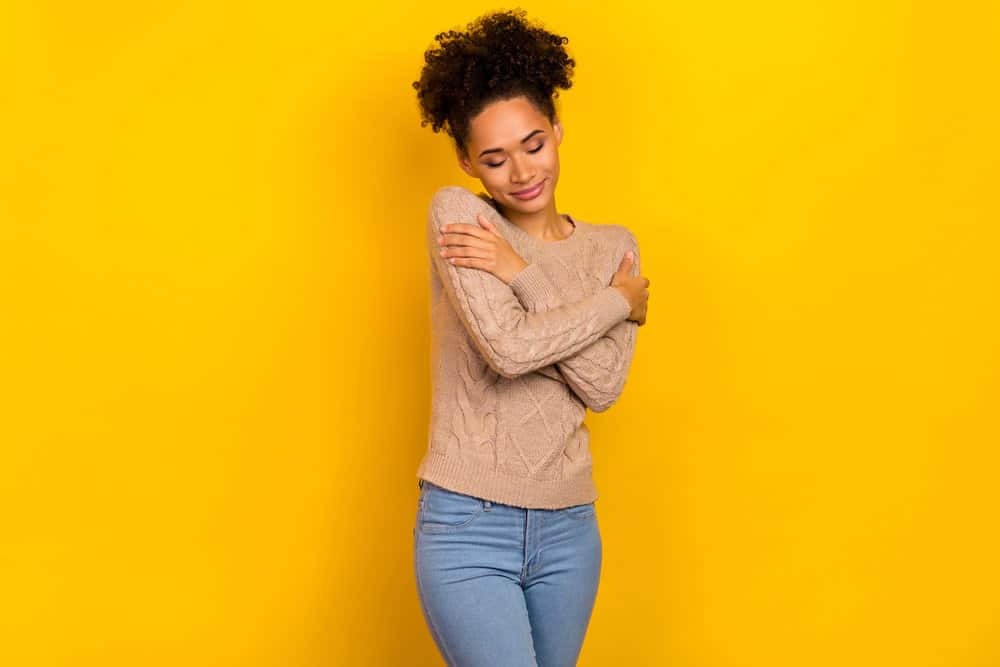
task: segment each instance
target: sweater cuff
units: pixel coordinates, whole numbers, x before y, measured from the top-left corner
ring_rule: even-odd
[[[510,282],[509,286],[522,303],[527,307],[553,303],[558,297],[558,291],[536,261],[525,266]]]
[[[615,287],[610,285],[604,288],[604,289],[613,293],[610,298],[620,307],[620,320],[627,320],[632,310],[632,306],[626,297]]]

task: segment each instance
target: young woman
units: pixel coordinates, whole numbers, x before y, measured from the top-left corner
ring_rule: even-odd
[[[440,48],[428,50],[420,80],[414,82],[424,122],[452,136],[461,170],[480,181],[488,194],[477,195],[459,186],[442,186],[431,200],[425,232],[430,268],[433,385],[428,447],[417,472],[420,490],[414,532],[414,562],[417,587],[425,619],[436,645],[449,665],[473,667],[566,666],[576,664],[594,604],[601,570],[602,546],[594,505],[597,495],[592,475],[585,410],[604,411],[621,395],[633,356],[637,327],[645,322],[649,280],[639,275],[638,244],[624,225],[594,224],[557,211],[554,194],[559,174],[558,148],[564,132],[552,106],[556,88],[569,88],[574,63],[562,46],[568,40],[527,22],[521,9],[483,15],[464,31],[437,34]]]

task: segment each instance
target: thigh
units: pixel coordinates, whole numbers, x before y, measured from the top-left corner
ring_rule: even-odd
[[[526,581],[524,589],[539,667],[573,667],[577,663],[596,598],[600,576],[602,559],[602,544],[594,504],[588,503],[546,513],[541,535],[541,545],[535,565]]]
[[[414,563],[418,592],[425,620],[439,650],[449,667],[537,667],[525,600],[518,578],[521,553],[517,553],[515,513],[495,505],[489,508],[482,500],[425,483],[422,488],[414,531]]]

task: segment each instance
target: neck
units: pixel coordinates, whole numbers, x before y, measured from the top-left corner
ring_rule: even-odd
[[[501,214],[508,220],[530,235],[544,241],[559,241],[572,234],[573,224],[557,212],[554,196],[545,208],[536,212],[520,212],[498,204]]]

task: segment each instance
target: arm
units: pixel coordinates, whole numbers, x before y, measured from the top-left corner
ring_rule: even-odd
[[[526,310],[508,285],[492,274],[473,267],[455,266],[440,255],[436,240],[441,225],[466,219],[473,220],[481,199],[460,186],[447,186],[438,190],[432,198],[426,229],[426,243],[430,258],[454,309],[479,352],[492,369],[504,377],[513,378],[542,368],[574,354],[598,340],[613,326],[625,320],[631,311],[629,302],[618,290],[610,285],[579,301],[558,306],[543,312],[531,312]]]
[[[574,393],[594,412],[602,412],[614,404],[622,393],[634,353],[638,323],[631,320],[625,320],[615,325],[594,343],[572,356],[564,358],[555,364]],[[534,311],[557,307],[565,300],[560,291],[550,280],[539,264],[533,263],[524,268],[511,282],[509,286],[525,306]],[[640,275],[640,261],[638,244],[633,234],[629,232],[627,249],[632,249],[635,259],[631,272],[632,276]]]

